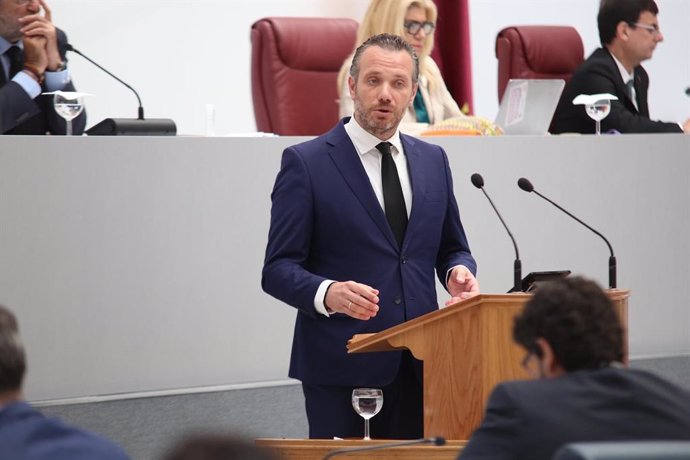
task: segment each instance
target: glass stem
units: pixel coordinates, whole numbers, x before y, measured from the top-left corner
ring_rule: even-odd
[[[596,120],[596,134],[599,135],[601,134],[600,121],[601,120]]]
[[[66,120],[66,136],[71,136],[73,135],[72,124],[72,120]]]
[[[365,419],[365,433],[364,440],[371,440],[370,435],[370,421],[369,419]]]

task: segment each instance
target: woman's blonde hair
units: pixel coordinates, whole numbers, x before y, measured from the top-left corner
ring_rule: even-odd
[[[427,20],[436,24],[437,16],[437,9],[432,0],[372,0],[358,29],[356,43],[356,48],[372,36],[383,33],[388,33],[398,35],[404,38],[405,34],[404,21],[409,7],[417,7],[426,11]],[[432,32],[426,38],[421,52],[419,56],[420,74],[428,76],[424,63],[434,47],[434,36]],[[349,66],[344,66],[338,77],[338,88],[342,88],[349,71]],[[350,54],[348,61],[353,58]]]

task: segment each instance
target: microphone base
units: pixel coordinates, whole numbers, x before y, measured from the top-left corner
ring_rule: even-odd
[[[533,292],[542,284],[546,282],[555,280],[560,278],[564,278],[571,274],[571,270],[557,270],[553,271],[547,271],[531,272],[521,280],[521,289],[517,290],[515,286],[508,291],[508,293],[519,292],[523,292],[528,293]]]
[[[176,136],[176,123],[171,119],[142,119],[108,118],[86,130],[86,134],[92,136],[98,135],[113,136],[123,135],[126,136]]]

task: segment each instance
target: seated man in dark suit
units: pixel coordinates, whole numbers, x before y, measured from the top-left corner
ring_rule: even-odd
[[[54,26],[51,21],[51,11],[43,0],[0,0],[0,134],[27,134],[31,135],[54,134],[65,134],[67,124],[54,110],[52,96],[40,94],[57,90],[66,91],[75,91],[67,65],[65,56],[67,40],[65,33]],[[85,113],[83,112],[72,121],[74,135],[83,133],[86,122]]]
[[[26,368],[25,352],[18,331],[16,319],[10,311],[0,305],[0,460],[125,460],[129,458],[122,449],[108,441],[88,432],[68,425],[58,420],[47,418],[21,399],[21,387]]]
[[[580,94],[610,93],[619,99],[612,101],[609,115],[600,122],[602,131],[615,130],[622,133],[690,133],[690,118],[682,126],[676,123],[650,120],[647,96],[650,78],[640,62],[651,58],[657,44],[664,40],[657,21],[658,8],[654,0],[602,0],[598,16],[598,28],[602,47],[597,49],[574,73],[564,90],[554,116],[551,133],[573,132],[582,133],[595,133],[595,122],[586,114],[584,105],[572,105],[573,99]]]
[[[549,460],[562,445],[573,442],[642,440],[690,440],[690,393],[648,372],[623,368],[620,364],[624,353],[623,329],[612,303],[604,291],[594,282],[576,277],[552,282],[540,287],[514,322],[513,339],[527,351],[522,364],[536,380],[504,382],[496,386],[489,398],[484,420],[474,433],[460,456],[462,460],[487,459],[497,460],[510,459]]]

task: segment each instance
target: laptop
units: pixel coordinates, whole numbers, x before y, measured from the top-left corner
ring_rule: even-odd
[[[511,79],[508,83],[499,107],[499,111],[495,121],[496,125],[500,126],[505,134],[521,134],[542,135],[547,134],[553,116],[565,84],[563,79]]]

